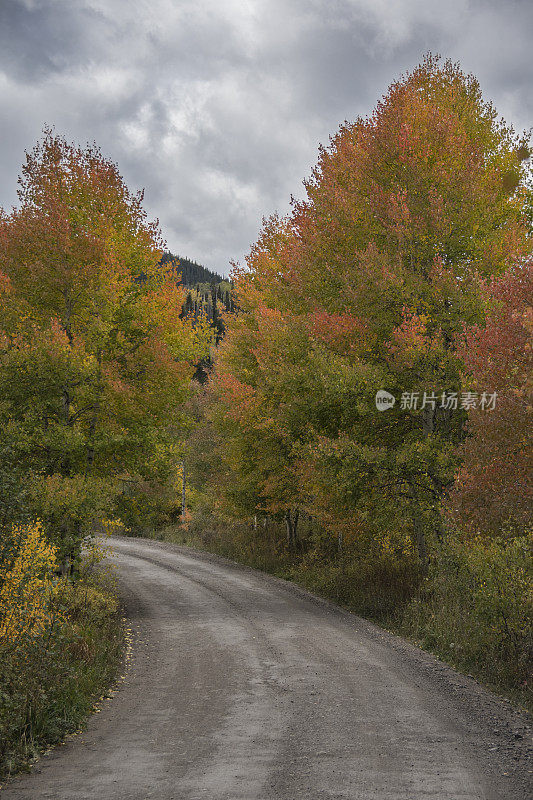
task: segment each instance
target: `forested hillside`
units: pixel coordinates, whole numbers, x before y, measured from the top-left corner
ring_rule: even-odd
[[[182,306],[181,317],[192,320],[206,320],[211,324],[216,344],[223,338],[225,327],[223,320],[224,313],[230,313],[234,312],[233,283],[230,279],[225,279],[216,273],[188,259],[165,252],[161,259],[161,265],[171,264],[175,270],[178,277],[178,283],[186,288],[186,294]]]
[[[161,257],[161,264],[172,264],[180,277],[180,283],[188,287],[203,283],[210,284],[219,284],[224,280],[219,274],[195,262],[182,256],[177,256],[166,250]]]

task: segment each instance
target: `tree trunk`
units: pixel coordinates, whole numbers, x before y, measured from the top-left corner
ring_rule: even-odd
[[[96,396],[92,411],[87,442],[86,465],[86,478],[91,472],[93,467],[95,456],[95,439],[98,417],[100,410],[100,403],[102,391],[101,382],[102,354],[100,348],[97,353],[97,363],[98,363]]]
[[[414,496],[413,495],[411,506],[411,513],[414,535],[414,540],[420,562],[424,571],[427,571],[428,561],[428,555],[426,539],[422,515],[421,510]]]
[[[425,438],[434,431],[436,410],[429,405],[423,409],[422,418],[423,431]]]
[[[182,499],[181,520],[183,524],[185,522],[186,506],[186,484],[185,479],[186,481],[185,470],[185,462],[182,462]]]
[[[295,550],[297,542],[297,529],[299,517],[299,512],[297,508],[292,515],[290,509],[287,511],[285,516],[287,532],[287,542],[289,550]]]
[[[424,571],[427,571],[428,559],[428,553],[425,528],[424,526],[421,508],[417,498],[417,490],[414,485],[410,485],[410,491],[412,500],[410,510],[414,534],[414,539],[420,562]],[[429,437],[434,431],[435,427],[436,409],[428,404],[422,411],[422,426],[424,438]]]

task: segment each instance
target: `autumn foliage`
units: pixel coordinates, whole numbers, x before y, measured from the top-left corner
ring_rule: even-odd
[[[214,400],[213,417],[225,443],[221,457],[229,476],[226,498],[241,513],[294,514],[297,508],[318,519],[336,536],[364,530],[378,537],[396,530],[399,541],[408,530],[421,562],[427,561],[430,540],[444,537],[448,521],[442,505],[459,469],[467,426],[467,408],[449,409],[440,398],[447,393],[461,393],[472,388],[472,339],[491,315],[485,287],[523,262],[530,250],[527,146],[483,99],[478,82],[451,63],[428,57],[415,71],[394,83],[369,118],[344,124],[320,153],[319,162],[306,186],[307,200],[295,203],[289,217],[268,219],[244,266],[235,270],[237,302],[243,313],[231,322],[219,355],[211,390]],[[374,398],[379,389],[420,397],[417,407],[396,405],[385,413],[377,413]],[[475,384],[480,392],[498,387],[488,369],[479,370]],[[488,416],[480,411],[469,426]],[[433,399],[422,407],[424,394]],[[469,343],[462,344],[465,326]]]
[[[39,524],[17,527],[11,532],[18,549],[13,560],[0,563],[0,652],[4,652],[8,648],[22,648],[26,639],[44,635],[62,616],[57,607],[57,600],[59,589],[57,551],[48,541]]]
[[[139,528],[170,512],[176,503],[174,487],[178,465],[176,433],[183,424],[182,406],[196,362],[205,352],[210,340],[206,329],[179,317],[183,297],[172,265],[161,266],[161,241],[157,224],[148,222],[142,206],[142,193],[131,195],[115,166],[94,147],[78,148],[49,131],[27,158],[19,184],[19,206],[0,218],[0,383],[2,427],[1,441],[6,471],[20,476],[2,510],[6,523],[21,514],[15,500],[24,492],[26,513],[42,519],[49,535],[59,547],[62,560],[75,557],[93,522],[117,509],[126,525]]]
[[[463,460],[451,498],[453,507],[461,525],[471,531],[494,535],[524,531],[530,523],[533,498],[533,264],[528,262],[516,266],[494,280],[486,287],[488,307],[487,316],[483,325],[475,325],[467,330],[461,348],[466,370],[475,389],[489,387],[498,394],[497,412],[488,414],[477,408],[470,411],[468,422],[468,436],[462,448]]]

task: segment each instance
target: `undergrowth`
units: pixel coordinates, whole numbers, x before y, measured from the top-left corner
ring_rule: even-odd
[[[58,575],[54,549],[47,543],[37,525],[16,530],[17,546],[0,567],[0,777],[4,779],[25,768],[42,752],[80,728],[93,709],[95,702],[114,680],[122,657],[124,641],[124,627],[111,575],[100,566],[101,553],[94,546],[87,551],[77,578],[63,578]]]

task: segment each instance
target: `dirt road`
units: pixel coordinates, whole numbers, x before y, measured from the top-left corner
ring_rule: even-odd
[[[42,759],[35,773],[16,780],[1,793],[2,799],[105,800],[319,800],[347,798],[356,800],[525,800],[530,794],[526,718],[433,658],[370,624],[281,581],[206,554],[146,540],[115,538],[111,542],[134,638],[131,658],[115,698],[106,700],[86,731]]]

